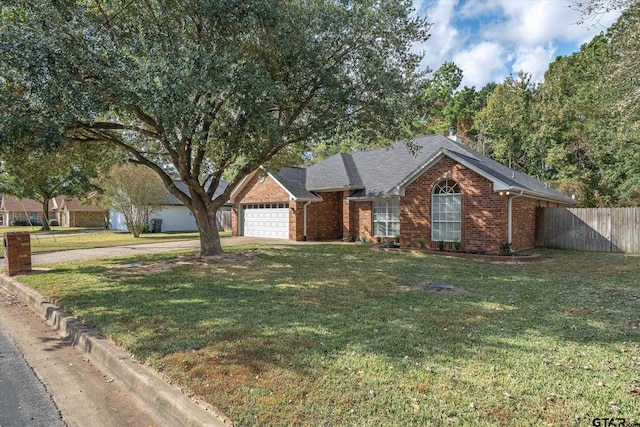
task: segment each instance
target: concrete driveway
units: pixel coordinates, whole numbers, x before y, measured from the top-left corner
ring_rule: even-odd
[[[167,252],[175,250],[190,249],[196,250],[200,247],[199,240],[189,240],[187,241],[120,246],[115,247],[71,250],[65,251],[40,253],[32,255],[32,265],[48,264],[52,263],[79,260],[149,254]],[[238,236],[240,237],[221,237],[221,243],[223,247],[257,244],[268,245],[283,245],[316,244],[321,242],[298,242],[285,239],[264,238],[256,237]],[[4,258],[0,262],[0,268],[4,268]]]

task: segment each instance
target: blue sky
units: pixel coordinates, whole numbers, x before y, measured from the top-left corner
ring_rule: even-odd
[[[599,18],[599,22],[579,25],[580,13],[570,8],[570,0],[413,0],[414,8],[432,24],[431,37],[426,43],[414,46],[417,51],[424,53],[423,65],[435,70],[445,61],[454,61],[464,72],[463,86],[475,86],[478,90],[487,83],[493,81],[500,83],[510,74],[515,76],[521,70],[531,73],[534,81],[541,82],[549,64],[559,55],[566,55],[579,50],[581,45],[603,31],[616,20],[621,12],[612,12]]]

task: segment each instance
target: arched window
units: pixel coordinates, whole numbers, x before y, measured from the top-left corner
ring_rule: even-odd
[[[461,237],[461,195],[458,184],[453,180],[445,179],[435,184],[432,195],[432,241],[445,241],[447,242],[460,241]]]

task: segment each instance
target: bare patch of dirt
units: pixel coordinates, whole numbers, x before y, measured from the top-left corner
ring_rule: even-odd
[[[421,281],[413,285],[404,287],[404,291],[421,292],[425,292],[444,295],[453,295],[468,294],[468,291],[461,287],[452,285],[447,283],[432,281]]]
[[[151,262],[137,262],[114,266],[112,271],[117,271],[117,274],[124,276],[149,276],[171,271],[180,266],[185,265],[200,266],[223,265],[233,265],[242,264],[255,258],[260,252],[260,250],[255,249],[239,252],[225,253],[218,255],[209,256],[189,255],[179,256],[171,260],[166,260]]]

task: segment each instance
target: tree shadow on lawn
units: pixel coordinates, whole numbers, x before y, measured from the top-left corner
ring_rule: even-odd
[[[530,370],[571,369],[571,376],[579,363],[568,360],[574,353],[591,346],[606,347],[618,355],[640,338],[638,327],[640,304],[638,285],[639,267],[625,264],[612,271],[609,266],[624,259],[557,252],[540,264],[507,265],[431,256],[371,251],[369,247],[303,246],[294,248],[263,249],[258,256],[235,263],[176,264],[173,268],[149,276],[144,259],[137,272],[133,269],[82,267],[72,273],[100,277],[101,286],[76,287],[60,298],[61,303],[139,358],[204,395],[210,383],[226,389],[232,397],[259,386],[277,371],[280,378],[303,378],[323,384],[327,372],[318,366],[331,366],[332,372],[347,376],[365,366],[389,365],[399,371],[433,368],[451,371],[471,363],[493,368]],[[453,284],[457,292],[426,292],[422,284],[429,280]],[[296,386],[274,378],[283,391]],[[581,271],[579,263],[586,263],[591,269]],[[482,394],[482,380],[475,391]],[[341,387],[339,381],[326,387]],[[565,266],[574,265],[573,273]]]
[[[163,355],[238,340],[237,336],[269,338],[266,353],[292,351],[290,336],[297,337],[322,354],[329,354],[354,344],[390,358],[442,356],[449,347],[451,357],[467,359],[466,349],[502,341],[507,346],[510,338],[526,336],[533,338],[545,336],[583,344],[628,342],[638,332],[632,328],[640,301],[635,283],[611,283],[604,278],[587,281],[584,277],[558,279],[547,273],[546,277],[537,274],[541,268],[529,265],[499,266],[473,261],[398,254],[387,254],[358,249],[351,253],[328,246],[321,249],[278,249],[263,253],[260,257],[232,266],[184,265],[150,276],[121,276],[122,270],[83,266],[77,273],[101,276],[107,287],[78,289],[59,302],[75,311],[81,310],[86,320],[109,333],[120,324],[135,335],[135,329],[145,330],[143,336],[131,343],[131,351],[141,355],[156,353]],[[426,280],[449,282],[464,293],[426,292],[411,286]],[[281,349],[276,342],[287,343]]]

